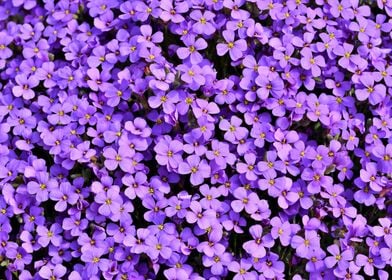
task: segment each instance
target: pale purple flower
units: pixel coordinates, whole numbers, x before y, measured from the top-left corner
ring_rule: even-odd
[[[180,162],[178,166],[178,172],[181,174],[190,174],[190,183],[196,186],[202,184],[205,178],[208,178],[211,174],[211,169],[210,167],[204,159],[200,159],[200,157],[196,155],[192,155],[188,157],[187,156],[186,162]]]
[[[265,246],[266,248],[270,248],[274,245],[274,241],[272,238],[270,234],[263,235],[263,229],[261,225],[255,225],[250,227],[249,231],[251,235],[254,240],[248,241],[243,244],[243,249],[253,257],[258,258],[262,258],[266,255],[266,251]]]
[[[27,100],[33,99],[35,96],[33,89],[34,88],[39,84],[39,80],[34,76],[27,77],[25,74],[20,74],[15,77],[15,82],[16,80],[17,85],[13,87],[12,91],[15,97],[22,97]]]
[[[224,55],[228,52],[232,60],[236,61],[242,57],[247,48],[247,45],[245,40],[243,39],[235,40],[235,33],[231,31],[227,30],[223,31],[223,38],[225,39],[226,43],[219,43],[217,46],[217,53],[220,57]]]

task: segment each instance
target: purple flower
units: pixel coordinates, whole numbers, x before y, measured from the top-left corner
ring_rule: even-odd
[[[211,271],[213,275],[222,275],[226,266],[231,262],[232,258],[231,254],[226,252],[224,247],[219,247],[215,253],[215,255],[210,257],[208,256],[203,256],[203,265],[211,268]]]
[[[36,126],[36,119],[32,116],[32,112],[25,108],[23,108],[15,112],[11,112],[10,115],[11,118],[8,119],[8,124],[13,127],[13,133],[16,135],[21,135],[24,133],[32,133],[32,128],[33,130]]]
[[[108,190],[99,192],[95,197],[95,201],[100,204],[98,211],[101,215],[108,216],[115,214],[120,210],[120,206],[122,201],[121,197],[119,195],[119,189],[117,186],[113,186]]]
[[[180,141],[176,140],[172,140],[170,137],[166,137],[161,139],[157,145],[155,145],[154,150],[157,153],[156,158],[159,164],[165,166],[165,165],[170,169],[176,169],[182,160],[181,153],[179,152],[183,150],[183,145]]]
[[[379,225],[373,227],[373,232],[376,237],[382,237],[386,238],[392,231],[392,224],[390,219],[386,218],[380,218],[379,220],[380,226],[377,226]]]
[[[194,20],[195,21],[192,27],[192,29],[195,33],[199,34],[210,35],[214,33],[216,29],[213,23],[213,19],[215,18],[215,14],[209,11],[205,11],[203,14],[200,10],[195,10],[190,13],[190,18]]]
[[[378,158],[378,163],[377,165],[379,169],[383,172],[389,172],[392,168],[392,161],[391,163],[392,155],[392,144],[388,144],[387,146],[379,145],[375,146],[372,151],[376,158]]]
[[[140,28],[141,35],[139,36],[137,42],[143,44],[147,47],[152,47],[156,44],[161,43],[163,40],[163,33],[161,32],[157,32],[153,34],[153,31],[151,26],[149,25],[142,25]]]
[[[276,217],[275,217],[271,219],[270,223],[272,226],[271,233],[271,237],[275,239],[279,238],[280,241],[283,246],[288,246],[290,243],[292,234],[294,230],[294,226],[293,226],[288,222],[282,222],[280,218]]]
[[[323,171],[321,170],[314,170],[309,168],[305,168],[301,176],[301,178],[305,180],[306,181],[310,182],[307,187],[307,190],[311,193],[319,193],[322,185],[325,187],[332,185],[333,181],[333,179],[329,176],[325,176]]]
[[[313,251],[314,250],[319,248],[320,246],[320,238],[317,233],[316,231],[312,230],[310,231],[305,231],[305,237],[302,237],[297,235],[293,236],[292,241],[292,245],[296,250],[296,254],[301,257],[306,257],[310,255]]]
[[[258,225],[255,225],[250,227],[249,231],[254,240],[245,242],[243,245],[244,250],[252,256],[252,257],[257,258],[263,258],[266,254],[266,252],[265,247],[270,248],[274,245],[274,242],[270,235],[264,235],[263,237],[263,230],[262,226]]]
[[[351,5],[350,1],[342,1],[334,0],[329,3],[331,7],[330,11],[331,15],[332,15],[337,18],[341,16],[346,19],[350,19],[353,18],[353,12],[351,9]]]
[[[43,278],[43,279],[58,280],[62,279],[63,277],[67,272],[67,271],[66,267],[60,264],[56,264],[52,269],[47,266],[43,266],[39,271],[39,276]]]
[[[266,100],[269,96],[270,94],[275,97],[280,97],[283,95],[284,91],[284,84],[281,78],[275,78],[271,80],[267,78],[267,77],[263,75],[259,75],[256,79],[255,81],[258,86],[260,86],[256,93],[260,100]]]
[[[392,244],[392,236],[390,235],[386,235],[384,238],[384,240],[387,246],[383,248],[380,249],[380,255],[382,260],[387,262],[391,260]]]
[[[339,56],[341,56],[341,57],[338,62],[340,66],[353,72],[353,70],[355,66],[366,65],[366,61],[358,55],[351,54],[354,48],[354,46],[352,45],[347,43],[343,43],[343,46],[339,45],[334,48],[334,53]]]
[[[330,245],[327,250],[333,256],[330,256],[326,257],[324,261],[326,266],[329,268],[331,268],[337,265],[339,269],[344,270],[348,268],[349,266],[349,262],[354,259],[353,258],[354,255],[352,250],[350,249],[344,250],[346,251],[340,252],[339,246],[335,244],[336,245]]]
[[[24,57],[26,59],[35,57],[41,60],[47,60],[48,58],[48,54],[47,52],[50,47],[48,43],[45,39],[41,39],[37,42],[30,41],[25,44],[22,52]]]
[[[386,93],[386,89],[384,85],[380,84],[375,84],[374,78],[370,75],[364,75],[360,77],[360,81],[364,88],[357,89],[355,92],[356,96],[358,100],[363,101],[367,99],[369,99],[370,104],[375,105],[380,103],[385,97]]]
[[[188,279],[189,277],[188,273],[183,269],[182,269],[171,268],[164,271],[164,276],[165,274],[166,279],[171,280],[184,279]]]
[[[274,184],[270,184],[270,186],[268,189],[268,194],[273,197],[277,197],[278,199],[278,204],[282,209],[286,209],[297,201],[298,201],[299,197],[297,193],[291,191],[292,181],[290,178],[284,177],[282,178],[272,179],[270,179],[275,181]]]
[[[159,238],[150,235],[146,240],[146,242],[145,242],[148,247],[147,251],[146,251],[149,257],[154,260],[158,258],[160,256],[165,259],[169,259],[172,253],[172,249],[170,245],[171,245],[172,240],[169,236],[165,235],[161,235]]]
[[[50,193],[49,197],[55,201],[57,201],[55,208],[56,211],[62,212],[66,210],[68,204],[73,205],[78,201],[79,197],[79,196],[76,192],[75,188],[70,183],[66,182],[62,182],[61,184],[60,182],[59,188],[53,189]]]
[[[109,148],[105,150],[103,154],[106,159],[105,161],[105,165],[108,169],[109,170],[114,170],[119,166],[122,170],[127,171],[129,170],[130,166],[132,166],[132,163],[131,158],[126,156],[127,154],[125,148],[126,147],[120,147],[117,153],[113,148]]]
[[[139,228],[136,233],[136,235],[126,235],[123,242],[124,244],[125,245],[131,248],[131,252],[138,254],[147,251],[148,246],[144,243],[150,235],[150,231],[147,229]]]
[[[181,79],[183,81],[189,85],[190,89],[194,90],[198,90],[199,88],[205,84],[206,80],[202,73],[202,69],[201,67],[197,65],[192,65],[190,66],[183,64],[180,65],[176,68],[182,72]]]
[[[382,262],[380,258],[381,257],[373,256],[366,256],[362,254],[358,254],[356,257],[355,264],[359,266],[359,267],[363,267],[365,274],[369,276],[373,276],[374,274],[374,269],[375,267],[380,268],[384,267],[383,266]]]
[[[233,193],[233,194],[236,199],[231,202],[231,205],[234,211],[238,213],[242,211],[244,208],[247,213],[251,214],[255,213],[258,209],[258,206],[259,198],[257,194],[253,192],[249,193],[245,189],[240,187],[236,189]]]
[[[325,67],[326,65],[324,58],[320,55],[313,57],[312,51],[308,48],[304,48],[301,52],[302,57],[301,60],[301,66],[306,70],[311,70],[313,77],[317,77],[321,75],[321,71],[320,67]]]
[[[244,155],[244,158],[246,163],[239,162],[236,164],[236,168],[239,173],[241,174],[245,174],[246,179],[253,181],[257,180],[258,177],[257,176],[258,172],[256,167],[256,156],[252,153],[248,153]]]
[[[85,141],[82,143],[78,144],[75,148],[71,150],[70,157],[73,160],[81,162],[89,162],[94,155],[95,157],[96,152],[94,149],[90,149],[90,143],[89,141]]]
[[[160,17],[164,22],[170,21],[174,23],[180,23],[184,21],[185,20],[183,16],[180,14],[185,13],[189,10],[189,8],[188,4],[184,2],[182,3],[175,3],[175,5],[174,6],[171,0],[165,0],[161,2],[160,6],[162,10],[162,14],[161,12]]]
[[[15,77],[15,82],[16,80],[17,85],[13,87],[12,91],[15,97],[22,97],[27,100],[33,99],[35,96],[33,89],[34,88],[39,84],[39,80],[34,76],[27,77],[25,74],[20,74]]]
[[[210,167],[204,159],[200,159],[200,157],[196,155],[192,155],[188,157],[187,156],[186,162],[180,162],[178,166],[178,172],[181,174],[190,174],[190,180],[191,184],[196,186],[202,184],[204,180],[204,178],[208,178],[209,177],[211,173],[211,169]]]
[[[241,259],[239,264],[237,261],[233,261],[228,265],[228,269],[236,274],[233,279],[236,280],[243,280],[247,279],[254,280],[258,279],[257,275],[255,271],[248,271],[252,268],[252,263],[249,261],[245,259]]]
[[[108,84],[107,81],[108,81],[110,77],[109,73],[108,73],[104,71],[100,72],[97,68],[92,68],[86,71],[89,78],[87,81],[88,86],[92,89],[90,90],[96,91],[101,90],[99,91],[104,91],[108,88]]]
[[[103,253],[103,249],[97,249],[93,250],[89,250],[85,252],[81,255],[81,260],[85,262],[87,264],[86,267],[86,271],[87,275],[92,276],[97,274],[99,270],[104,271],[108,270],[109,263],[107,259],[102,258]]]
[[[212,140],[211,145],[211,150],[207,151],[206,154],[207,160],[208,158],[211,162],[213,160],[217,165],[223,168],[225,168],[227,164],[231,164],[230,165],[234,164],[235,160],[235,158],[234,154],[230,153],[229,146],[227,143],[218,141],[216,140]]]
[[[88,221],[86,219],[82,219],[81,216],[81,212],[78,212],[74,214],[69,218],[66,218],[63,220],[62,227],[64,230],[69,231],[72,236],[78,236],[86,229],[88,225]]]
[[[185,59],[189,58],[191,64],[196,64],[200,63],[203,59],[202,55],[197,51],[202,50],[203,50],[207,48],[207,42],[202,38],[198,38],[197,40],[195,36],[190,36],[185,40],[184,41],[184,45],[185,43],[186,47],[181,47],[177,49],[177,55],[178,55],[180,59]]]
[[[137,174],[132,175],[130,174],[123,177],[122,180],[123,184],[124,184],[129,187],[125,189],[124,194],[131,199],[134,199],[137,195],[139,198],[143,198],[148,192],[147,181],[147,177],[144,173],[140,172],[135,173]]]
[[[235,33],[231,31],[227,30],[225,30],[222,35],[226,42],[227,43],[219,43],[217,46],[217,53],[220,57],[224,55],[228,52],[232,60],[235,61],[241,58],[246,50],[247,49],[247,45],[245,40],[244,39],[240,39],[236,41],[235,40]]]
[[[219,128],[224,131],[226,131],[224,135],[224,138],[228,141],[229,141],[233,143],[242,139],[247,133],[247,129],[243,127],[239,126],[242,124],[242,120],[236,116],[232,116],[230,120],[230,122],[223,118],[219,124]]]
[[[314,250],[309,254],[308,258],[309,256],[310,261],[308,261],[305,267],[306,271],[310,272],[310,273],[314,272],[318,273],[316,272],[322,271],[323,267],[324,269],[325,267],[323,260],[325,256],[326,255],[324,251],[320,250]]]
[[[377,164],[373,162],[369,162],[367,163],[366,164],[366,168],[360,170],[360,178],[363,182],[368,183],[371,189],[377,192],[382,190],[382,185],[381,178],[377,175],[378,171],[377,168]]]
[[[7,59],[11,57],[13,53],[11,49],[7,47],[11,44],[11,42],[14,40],[12,36],[9,36],[6,32],[2,31],[1,33],[0,31],[0,59]]]
[[[391,58],[392,4],[391,0],[366,1],[352,0],[310,1],[204,0],[182,1],[165,0],[133,1],[52,1],[12,0],[0,4],[0,255],[3,278],[36,279],[193,279],[354,279],[389,279],[392,250],[391,224],[392,172],[392,75]]]
[[[191,224],[197,223],[200,228],[205,229],[212,225],[213,224],[215,215],[213,210],[207,210],[203,211],[201,206],[199,202],[195,201],[191,201],[190,206],[189,205],[190,211],[187,212],[186,217],[186,221]]]
[[[43,247],[47,247],[49,243],[53,244],[55,246],[59,246],[62,241],[62,236],[59,234],[63,231],[60,225],[56,223],[53,223],[49,229],[47,227],[43,226],[37,226],[37,233],[39,237],[38,239],[38,243]]]
[[[35,177],[37,181],[30,181],[27,185],[27,190],[30,194],[34,194],[36,197],[37,201],[41,202],[46,201],[48,200],[49,194],[50,191],[55,189],[58,185],[55,179],[51,179],[49,178],[49,174],[45,172],[38,172]]]
[[[218,231],[212,231],[210,232],[208,237],[208,241],[201,242],[197,247],[197,250],[202,253],[209,257],[212,257],[220,252],[224,251],[225,247],[223,244],[222,244],[218,242],[222,239],[222,235],[220,230],[216,230]]]

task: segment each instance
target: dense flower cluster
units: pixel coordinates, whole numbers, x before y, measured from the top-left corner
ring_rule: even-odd
[[[2,0],[0,7],[0,279],[92,279],[171,279],[233,279],[237,280],[294,279],[390,279],[392,258],[392,1],[334,0],[109,0],[43,0]]]

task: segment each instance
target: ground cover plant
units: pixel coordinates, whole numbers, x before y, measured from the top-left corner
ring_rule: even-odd
[[[269,279],[391,279],[392,247],[392,59],[392,0],[322,0],[128,0],[59,0],[0,0],[0,279],[92,279],[168,279],[172,280],[207,279],[263,280]]]

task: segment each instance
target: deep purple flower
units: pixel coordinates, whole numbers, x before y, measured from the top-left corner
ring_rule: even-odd
[[[208,0],[178,1],[171,0],[127,1],[52,1],[12,0],[0,4],[0,241],[1,277],[7,279],[146,279],[165,278],[173,280],[264,279],[389,279],[392,251],[391,202],[392,190],[392,103],[391,30],[392,2],[388,0],[369,1],[349,0],[314,1]]]

